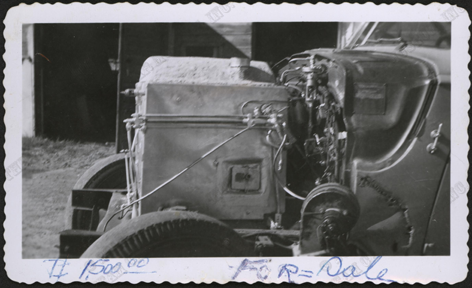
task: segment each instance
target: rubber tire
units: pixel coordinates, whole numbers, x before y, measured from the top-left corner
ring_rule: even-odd
[[[116,258],[189,257],[248,257],[253,256],[251,247],[232,229],[222,222],[208,216],[194,212],[182,211],[163,211],[146,214],[130,220],[117,226],[102,236],[85,251],[81,258]]]
[[[126,178],[125,155],[124,153],[119,153],[100,160],[91,167],[83,174],[81,176],[76,183],[73,189],[91,189],[95,188],[110,189],[126,189]],[[66,229],[72,229],[72,193],[70,193],[67,202],[65,212],[66,217],[65,224]]]

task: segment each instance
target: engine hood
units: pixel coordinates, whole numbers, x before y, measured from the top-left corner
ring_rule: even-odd
[[[413,81],[418,81],[436,79],[438,74],[438,68],[421,58],[413,57],[396,53],[376,51],[332,49],[315,49],[296,54],[286,60],[297,57],[307,57],[313,55],[330,60],[332,61],[329,70],[330,85],[336,92],[341,99],[344,99],[346,91],[346,76],[354,83],[364,82],[389,84],[390,83],[410,83]],[[448,67],[441,65],[445,67],[441,71],[447,74],[448,71],[443,71]],[[286,70],[287,65],[278,71]]]
[[[431,99],[437,89],[438,83],[437,71],[431,63],[419,58],[386,52],[355,50],[323,49],[315,49],[296,54],[277,65],[282,66],[278,73],[294,68],[294,63],[288,64],[291,59],[303,59],[315,55],[316,61],[323,61],[328,67],[328,86],[343,108],[343,118],[350,137],[347,157],[352,161],[358,161],[366,165],[383,166],[393,160],[392,155],[404,148],[405,144],[419,132],[421,121],[424,117]],[[297,61],[296,66],[305,66],[304,61]]]
[[[415,57],[431,63],[440,79],[440,83],[450,83],[451,65],[450,66],[451,49],[441,49],[433,47],[414,46],[412,45],[407,46],[403,51],[398,51],[398,46],[393,46],[387,45],[385,46],[360,46],[354,49],[357,51],[372,51],[392,53],[398,55],[398,54],[408,56]]]

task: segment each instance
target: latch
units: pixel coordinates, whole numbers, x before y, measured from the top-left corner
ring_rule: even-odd
[[[436,152],[437,148],[437,143],[440,136],[441,130],[443,124],[441,123],[440,123],[437,129],[432,131],[430,135],[434,140],[433,139],[433,143],[428,144],[426,148],[427,150],[430,154],[434,154]]]

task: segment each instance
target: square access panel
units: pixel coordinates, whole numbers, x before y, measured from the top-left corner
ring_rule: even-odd
[[[231,170],[232,175],[231,180],[231,189],[237,190],[248,191],[254,191],[260,189],[260,176],[261,172],[259,164],[247,164],[245,165],[234,165]]]

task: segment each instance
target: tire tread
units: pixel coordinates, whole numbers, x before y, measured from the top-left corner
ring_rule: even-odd
[[[158,246],[166,241],[171,241],[178,238],[207,240],[212,243],[218,243],[218,251],[228,251],[228,255],[221,256],[248,256],[251,254],[245,241],[233,230],[218,220],[193,212],[173,212],[168,211],[162,212],[149,213],[156,216],[146,216],[145,222],[151,222],[151,219],[155,219],[154,223],[145,224],[140,228],[130,232],[126,235],[127,231],[120,225],[114,228],[102,236],[104,239],[98,239],[82,256],[91,258],[100,257],[113,258],[118,257],[122,258],[133,257],[138,253],[150,245],[154,245]],[[164,214],[174,213],[174,216],[163,220],[159,219],[160,214]],[[147,214],[129,221],[139,221],[137,219],[150,214]],[[117,237],[121,239],[106,239],[112,237]],[[203,255],[191,257],[205,257]],[[129,226],[135,226],[128,222]]]

